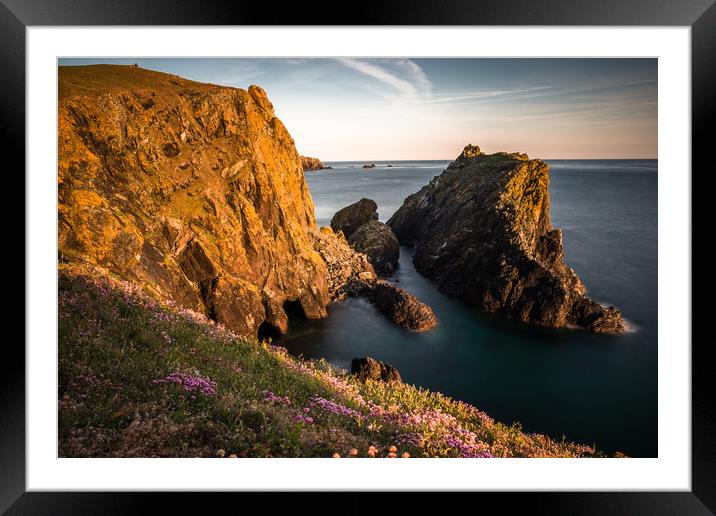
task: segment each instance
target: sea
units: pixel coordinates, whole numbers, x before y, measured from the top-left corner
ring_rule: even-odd
[[[472,404],[500,422],[520,425],[524,431],[546,434],[554,438],[592,445],[610,455],[618,451],[633,457],[657,457],[657,160],[547,160],[550,171],[551,218],[553,226],[563,229],[566,263],[577,271],[593,299],[620,307],[630,330],[621,335],[595,335],[581,329],[544,329],[504,320],[481,312],[439,292],[431,282],[416,272],[409,247],[402,247],[398,271],[389,279],[430,305],[440,321],[435,329],[422,333],[412,333],[393,326],[364,299],[354,299],[329,305],[329,317],[323,320],[292,320],[289,333],[276,342],[298,357],[323,358],[338,367],[349,369],[353,357],[371,356],[397,367],[404,381]],[[331,162],[332,169],[305,173],[315,207],[315,215],[319,226],[329,225],[333,213],[365,196],[377,202],[380,221],[387,221],[407,196],[417,191],[447,167],[447,161],[375,161],[376,168],[362,169],[363,162]]]

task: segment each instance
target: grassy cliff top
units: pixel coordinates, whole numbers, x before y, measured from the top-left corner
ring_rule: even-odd
[[[74,96],[97,96],[109,93],[147,89],[162,93],[176,92],[178,88],[188,88],[196,90],[207,90],[220,88],[220,86],[192,81],[170,74],[154,71],[131,65],[120,65],[101,64],[97,65],[75,66],[58,66],[58,99]]]
[[[476,407],[407,384],[362,383],[323,362],[310,362],[289,356],[284,349],[265,342],[240,339],[221,326],[208,322],[203,315],[160,303],[144,294],[138,287],[105,275],[101,270],[75,265],[60,265],[59,288],[59,453],[60,457],[155,457],[330,457],[334,454],[366,456],[387,456],[393,445],[399,457],[406,453],[413,457],[587,457],[602,456],[593,447],[552,440],[546,436],[524,433],[518,425],[509,426],[496,422]]]

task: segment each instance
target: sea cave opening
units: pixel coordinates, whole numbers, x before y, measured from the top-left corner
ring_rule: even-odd
[[[287,317],[288,328],[293,321],[302,320],[307,319],[306,314],[299,300],[286,300],[282,306],[283,310]],[[267,320],[264,320],[258,329],[257,336],[258,340],[264,340],[269,339],[274,340],[284,335],[284,333],[278,325]]]

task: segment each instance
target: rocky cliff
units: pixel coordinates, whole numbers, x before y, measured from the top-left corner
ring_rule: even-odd
[[[246,90],[198,83],[136,67],[102,65],[59,68],[58,152],[59,250],[61,259],[88,262],[108,269],[112,274],[135,283],[159,297],[202,312],[242,335],[257,335],[261,326],[281,332],[287,330],[287,307],[310,318],[323,318],[330,301],[327,266],[313,246],[312,232],[317,232],[311,199],[293,139],[276,115],[264,91],[255,85]]]
[[[323,170],[331,167],[327,167],[317,158],[302,156],[300,157],[302,165],[304,171],[319,170]]]
[[[201,312],[242,336],[269,336],[287,332],[290,313],[310,318],[325,318],[328,304],[349,295],[366,295],[388,318],[409,329],[426,326],[420,302],[395,288],[396,307],[373,301],[386,298],[385,289],[374,282],[376,275],[366,256],[352,250],[345,239],[328,228],[316,228],[313,206],[303,172],[303,164],[290,135],[276,115],[264,91],[255,85],[246,90],[192,82],[179,77],[128,66],[59,67],[58,154],[58,236],[60,260],[92,264],[141,287],[156,298]],[[411,310],[400,316],[403,305]]]
[[[446,170],[418,192],[410,196],[388,222],[401,243],[414,245],[414,264],[420,273],[435,281],[440,289],[488,312],[498,313],[512,319],[543,326],[560,327],[570,324],[578,325],[596,332],[618,332],[624,329],[620,312],[615,307],[605,307],[585,297],[585,288],[575,272],[565,264],[561,230],[553,228],[550,221],[549,177],[547,164],[519,153],[484,155],[477,146],[468,145],[460,156]]]

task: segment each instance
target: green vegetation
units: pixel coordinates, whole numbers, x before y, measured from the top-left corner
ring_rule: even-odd
[[[474,407],[422,389],[402,384],[360,383],[322,361],[311,362],[290,357],[285,350],[269,343],[243,340],[194,312],[160,303],[128,283],[113,278],[96,269],[74,265],[59,266],[59,456],[150,457],[154,456],[285,457],[375,456],[482,457],[601,456],[591,447],[554,441],[545,436],[523,433],[519,427],[499,424]]]

